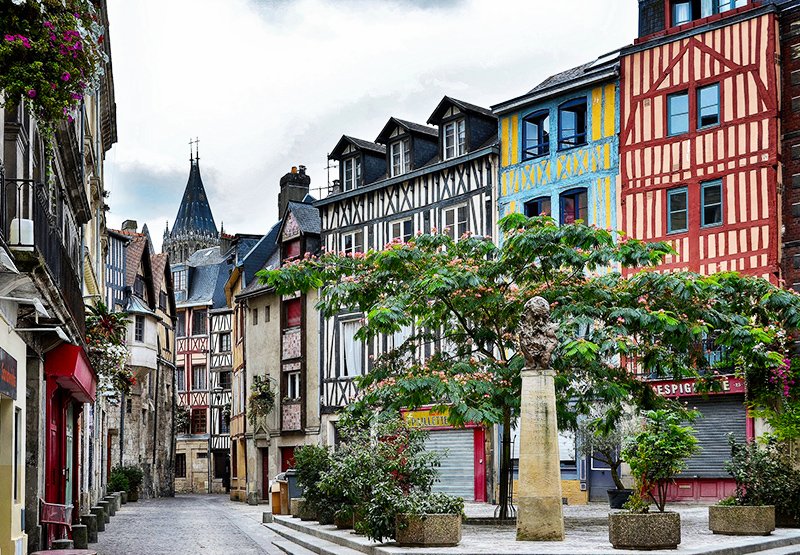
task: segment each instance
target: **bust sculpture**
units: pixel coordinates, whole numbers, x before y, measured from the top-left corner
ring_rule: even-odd
[[[545,369],[550,368],[551,356],[558,343],[556,336],[557,325],[549,320],[550,304],[543,298],[538,296],[530,299],[526,302],[524,311],[518,328],[518,340],[519,348],[525,359],[527,369]]]

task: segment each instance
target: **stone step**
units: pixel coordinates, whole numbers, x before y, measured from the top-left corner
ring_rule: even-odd
[[[320,537],[315,534],[306,533],[308,530],[299,529],[291,526],[281,525],[275,525],[279,519],[275,519],[274,523],[264,525],[287,541],[303,549],[307,552],[297,551],[292,551],[291,555],[308,555],[308,552],[314,553],[318,555],[363,555],[363,551],[350,548],[341,541],[330,541],[324,537]],[[281,548],[281,546],[275,546]]]
[[[315,552],[309,550],[291,541],[284,539],[274,540],[271,543],[283,553],[287,555],[314,555]]]
[[[792,545],[794,546],[789,546],[770,549],[758,552],[757,551],[758,555],[800,555],[800,545]]]

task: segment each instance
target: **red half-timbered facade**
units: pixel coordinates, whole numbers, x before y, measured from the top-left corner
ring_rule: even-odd
[[[646,0],[640,3],[640,38],[622,52],[620,74],[620,144],[621,226],[628,236],[647,241],[668,241],[678,253],[666,259],[662,270],[688,270],[703,273],[734,271],[762,277],[776,284],[781,281],[781,147],[778,19],[775,6],[740,0],[717,0],[709,4],[668,0]],[[732,390],[709,399],[692,398],[704,416],[695,425],[703,451],[691,461],[670,495],[681,500],[712,500],[727,496],[733,486],[722,464],[729,454],[726,437],[729,431],[742,440],[753,435],[753,426],[744,409],[744,391]]]

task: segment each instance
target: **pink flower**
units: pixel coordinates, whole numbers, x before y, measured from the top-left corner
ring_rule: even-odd
[[[27,95],[31,98],[35,98],[37,93],[35,89],[30,89],[27,91]]]
[[[70,77],[70,76],[69,72],[64,72],[61,77],[62,81],[69,81]]]
[[[8,34],[4,36],[4,39],[8,42],[14,42],[16,39],[14,35],[13,35]]]
[[[84,96],[78,93],[72,93],[71,96],[74,100],[82,100]]]
[[[53,29],[53,23],[50,21],[45,21],[43,24],[43,26],[49,29]]]

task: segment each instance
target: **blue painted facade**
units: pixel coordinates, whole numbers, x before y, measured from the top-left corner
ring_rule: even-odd
[[[575,217],[603,228],[618,229],[619,145],[619,88],[616,56],[612,55],[549,78],[526,95],[493,107],[494,112],[500,116],[499,129],[501,144],[500,177],[497,186],[498,212],[500,217],[516,212],[525,213],[527,202],[529,215],[538,215],[540,204],[530,202],[537,198],[549,200],[550,210],[543,210],[559,221],[568,223]],[[579,103],[585,98],[585,135],[573,132],[574,141],[561,141],[569,133],[559,133],[560,108],[569,109]],[[533,115],[548,115],[549,123],[541,126],[549,131],[549,151],[526,144],[526,118]],[[580,214],[574,214],[573,208],[576,203],[580,205]],[[574,118],[574,114],[566,114],[564,118]],[[568,143],[584,143],[575,147]],[[579,197],[584,190],[587,196]]]

